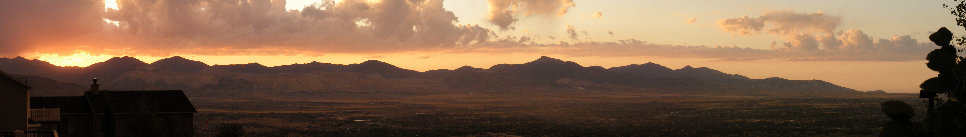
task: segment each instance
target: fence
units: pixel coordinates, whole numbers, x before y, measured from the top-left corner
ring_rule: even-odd
[[[56,122],[60,121],[60,109],[58,108],[40,108],[38,109],[30,109],[30,119],[34,121],[43,122]]]

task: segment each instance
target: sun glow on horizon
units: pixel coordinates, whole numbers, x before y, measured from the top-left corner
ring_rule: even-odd
[[[75,50],[75,52],[71,54],[67,55],[63,55],[56,53],[35,53],[29,56],[35,59],[44,61],[57,66],[69,67],[86,67],[92,65],[96,63],[103,62],[112,58],[117,57],[122,57],[122,56],[102,54],[96,55],[90,53],[86,51],[80,50]],[[164,57],[142,56],[131,56],[146,63],[151,63],[158,60],[162,59]]]
[[[55,54],[45,53],[36,53],[35,58],[39,60],[45,61],[54,65],[61,66],[70,66],[85,67],[91,65],[95,63],[104,61],[112,58],[112,56],[106,55],[93,55],[85,51],[78,50],[71,55],[62,55],[54,53]]]

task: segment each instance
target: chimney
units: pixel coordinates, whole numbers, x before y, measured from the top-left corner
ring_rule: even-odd
[[[93,84],[92,84],[89,92],[93,95],[99,95],[100,90],[99,88],[99,84],[97,84],[97,80],[99,79],[95,78],[93,80]]]

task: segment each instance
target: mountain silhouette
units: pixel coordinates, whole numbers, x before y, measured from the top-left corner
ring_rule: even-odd
[[[533,61],[522,64],[500,64],[490,67],[490,70],[499,73],[512,76],[518,78],[518,80],[523,80],[527,81],[548,83],[555,79],[575,77],[581,72],[580,70],[584,68],[576,63],[543,56],[538,59]]]
[[[3,70],[8,73],[19,74],[33,75],[40,76],[50,76],[59,75],[62,73],[69,71],[78,71],[82,68],[76,67],[62,67],[56,66],[45,61],[34,59],[32,61],[19,56],[14,58],[0,58],[0,70]]]
[[[740,75],[734,74],[729,74],[715,70],[705,67],[695,68],[688,65],[680,69],[676,70],[672,73],[678,76],[677,77],[698,79],[710,81],[715,81],[720,82],[724,81],[743,80],[748,80],[749,78]]]
[[[137,59],[132,57],[125,56],[123,57],[114,57],[106,61],[93,64],[85,68],[91,77],[110,80],[116,78],[122,74],[129,71],[133,71],[143,67],[148,66],[148,64]],[[81,78],[77,80],[84,80]]]
[[[285,65],[273,67],[277,72],[288,73],[296,73],[319,72],[348,72],[348,66],[339,64],[323,63],[312,61],[314,62],[303,64],[297,64]]]
[[[144,66],[147,66],[148,64],[138,59],[131,57],[125,56],[123,57],[114,57],[110,59],[103,62],[95,63],[85,68],[89,69],[101,71],[129,71],[137,69]]]
[[[203,62],[191,60],[178,56],[167,58],[156,61],[150,64],[156,70],[163,70],[177,72],[196,72],[200,71],[209,66]]]
[[[667,77],[673,70],[669,68],[655,63],[650,62],[643,64],[633,64],[625,66],[615,67],[607,69],[614,72],[621,73],[638,76],[663,77]]]
[[[242,64],[220,65],[216,65],[212,66],[207,70],[210,71],[221,71],[231,72],[252,73],[274,73],[275,71],[266,66],[262,65],[258,63],[249,63],[247,64]]]
[[[36,76],[10,75],[8,75],[32,87],[29,91],[31,96],[78,96],[83,94],[78,91],[83,91],[87,89],[86,87],[71,83],[62,82],[52,79],[44,77]]]
[[[375,60],[369,60],[359,64],[352,64],[348,65],[349,72],[363,73],[370,74],[379,74],[384,77],[391,78],[405,78],[415,76],[419,74],[419,72],[411,70],[403,69],[387,63]]]
[[[559,91],[574,90],[625,91],[700,93],[729,94],[796,95],[858,93],[857,91],[820,80],[791,80],[780,78],[752,79],[741,75],[725,73],[711,68],[686,66],[679,69],[672,69],[652,62],[608,68],[597,66],[584,67],[574,62],[543,56],[533,61],[521,64],[499,64],[486,68],[477,68],[466,66],[451,70],[443,69],[421,72],[400,68],[389,63],[373,60],[347,65],[316,62],[269,67],[257,63],[208,66],[203,63],[176,56],[147,64],[131,57],[118,57],[86,67],[61,67],[39,60],[29,60],[21,57],[10,59],[0,57],[0,70],[24,76],[34,76],[79,85],[87,85],[91,78],[104,79],[103,89],[116,90],[148,90],[183,89],[190,95],[227,94],[241,92],[405,92],[413,93],[422,92],[443,92],[466,91],[491,92]]]

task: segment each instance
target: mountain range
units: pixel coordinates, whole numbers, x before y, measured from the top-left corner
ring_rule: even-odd
[[[305,93],[328,92],[382,92],[405,93],[472,92],[580,91],[584,90],[603,91],[745,94],[787,94],[794,95],[856,93],[861,92],[820,80],[790,80],[776,77],[761,79],[753,79],[740,75],[727,73],[704,67],[697,68],[689,66],[678,69],[673,69],[654,63],[637,64],[608,68],[593,66],[586,67],[573,62],[544,56],[523,64],[500,64],[487,68],[477,68],[466,66],[451,70],[444,69],[421,72],[400,68],[388,63],[373,60],[347,65],[316,62],[269,67],[256,63],[211,66],[201,62],[176,56],[156,61],[150,64],[131,57],[117,57],[85,67],[60,67],[41,60],[22,58],[0,58],[0,70],[33,82],[36,90],[44,95],[77,95],[85,89],[81,85],[89,85],[93,77],[101,80],[101,89],[116,90],[146,90],[179,89],[196,96],[242,93]]]

